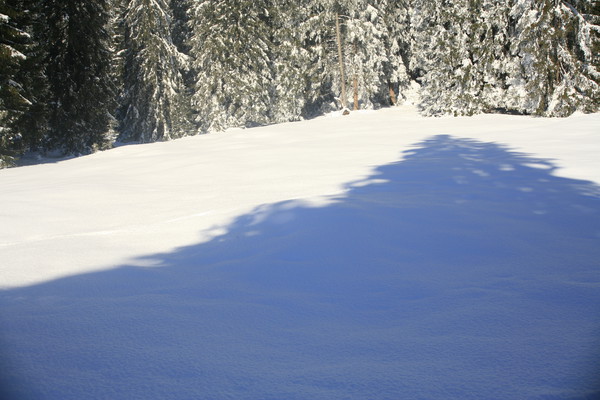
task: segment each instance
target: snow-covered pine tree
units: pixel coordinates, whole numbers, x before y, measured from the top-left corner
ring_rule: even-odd
[[[283,122],[301,119],[308,101],[306,94],[310,85],[310,78],[308,73],[312,66],[312,60],[309,51],[303,47],[304,32],[298,28],[305,20],[307,14],[304,6],[293,0],[278,0],[273,3],[273,8],[271,12],[271,40],[270,57],[273,67],[274,79],[272,113],[273,122]]]
[[[563,24],[570,33],[564,36],[558,46],[559,61],[564,77],[555,90],[549,108],[552,115],[568,115],[577,110],[588,112],[596,112],[600,110],[600,68],[598,51],[600,46],[597,41],[600,33],[600,21],[598,13],[600,9],[599,1],[594,1],[595,7],[589,3],[578,9],[566,1],[561,4]],[[586,13],[586,9],[597,13],[595,18],[591,15]]]
[[[194,92],[192,100],[201,132],[223,130],[229,127],[250,126],[265,124],[272,121],[273,87],[273,70],[270,58],[271,38],[270,26],[272,5],[270,0],[239,0],[234,2],[227,0],[200,0],[190,6],[190,22],[192,30],[190,41],[190,52],[193,69],[196,74]]]
[[[345,35],[346,52],[345,50],[348,79],[350,84],[353,109],[368,108],[385,104],[389,104],[389,85],[386,67],[388,66],[387,35],[387,28],[383,17],[387,7],[387,0],[381,0],[377,2],[365,0],[351,0],[346,2]]]
[[[408,33],[408,61],[407,65],[409,76],[418,83],[422,85],[422,79],[426,72],[431,69],[436,60],[431,55],[439,45],[440,40],[436,37],[429,36],[433,33],[437,33],[436,26],[440,5],[432,0],[413,0],[407,5]]]
[[[419,108],[424,115],[438,115],[451,113],[455,112],[452,96],[454,92],[454,77],[456,65],[461,65],[465,55],[464,40],[464,35],[459,33],[462,29],[461,19],[455,18],[454,13],[456,6],[452,0],[439,1],[433,0],[414,0],[408,5],[409,33],[409,44],[408,65],[409,75],[421,85]]]
[[[303,23],[299,24],[299,30],[304,33],[304,46],[313,61],[308,68],[310,78],[307,88],[307,111],[324,112],[332,110],[332,99],[336,98],[338,108],[349,104],[352,108],[355,102],[362,107],[369,107],[396,102],[399,88],[408,86],[409,82],[405,61],[408,53],[408,22],[407,7],[403,0],[351,0],[341,1],[330,0],[326,1],[309,1],[305,9],[307,13]],[[339,22],[340,40],[342,46],[341,57],[337,47],[337,31],[336,22]],[[346,86],[346,97],[342,99],[342,81]],[[342,80],[342,66],[344,75]]]
[[[501,108],[498,104],[503,95],[504,82],[502,69],[505,63],[507,40],[507,14],[505,4],[498,0],[455,0],[451,2],[431,3],[428,7],[434,7],[435,21],[424,24],[422,34],[433,39],[431,44],[419,44],[421,63],[418,68],[426,74],[422,77],[421,110],[426,115],[469,115]]]
[[[597,69],[595,70],[600,70],[600,0],[594,0],[585,7],[585,14],[586,20],[590,25],[591,29],[590,33],[591,37],[592,65]],[[600,82],[600,79],[596,79],[597,82]]]
[[[420,109],[426,115],[440,115],[444,114],[463,115],[471,115],[481,111],[483,106],[479,98],[481,85],[481,79],[478,73],[471,47],[475,39],[471,37],[474,23],[473,18],[477,18],[477,10],[469,10],[469,0],[456,0],[429,4],[432,9],[432,23],[426,26],[424,34],[432,39],[432,46],[423,48],[424,56],[427,61],[423,69],[427,72],[422,79],[421,100]]]
[[[103,1],[93,5],[82,5],[80,1],[62,2],[51,2],[41,2],[40,10],[38,38],[40,39],[42,62],[45,68],[48,88],[43,100],[48,109],[48,124],[45,134],[43,147],[48,151],[59,154],[84,154],[109,146],[112,140],[113,119],[111,113],[114,107],[114,85],[110,75],[112,55],[109,4]]]
[[[60,154],[84,154],[110,146],[113,137],[112,128],[114,120],[111,114],[115,105],[115,92],[111,79],[112,54],[110,25],[111,17],[109,0],[84,1],[80,0],[45,0],[40,8],[44,19],[43,43],[46,57],[44,61],[49,85],[49,93],[46,101],[49,108],[49,127],[45,145],[47,150],[56,151]]]
[[[172,40],[179,51],[184,54],[189,53],[189,39],[190,35],[189,14],[190,0],[170,0],[170,7],[173,19],[171,32]]]
[[[189,100],[184,85],[181,70],[187,67],[187,57],[178,51],[173,42],[171,34],[174,23],[168,0],[131,0],[126,4],[122,21],[124,28],[123,46],[124,52],[124,85],[118,114],[119,120],[120,140],[125,141],[155,142],[180,137],[192,130],[188,123],[190,116]]]
[[[507,107],[528,114],[555,116],[566,116],[577,110],[592,111],[598,110],[599,87],[598,80],[599,71],[593,64],[594,57],[590,23],[569,3],[559,0],[515,0],[510,12],[514,28],[511,38],[511,50],[515,63],[509,73],[509,86],[506,99]]]
[[[48,83],[43,61],[45,57],[44,49],[40,39],[42,37],[40,33],[44,28],[43,21],[39,14],[40,3],[36,0],[9,0],[19,4],[19,8],[23,10],[21,24],[30,37],[25,47],[27,57],[22,63],[17,75],[18,81],[22,83],[23,88],[29,101],[29,105],[26,111],[16,123],[23,139],[22,146],[22,151],[37,151],[41,149],[44,137],[48,129],[48,113],[45,101],[48,89]]]
[[[19,13],[23,11],[17,9],[4,0],[0,0],[0,169],[14,164],[14,156],[18,155],[22,136],[17,127],[17,122],[26,111],[31,103],[27,98],[23,84],[18,79],[18,72],[26,58],[25,44],[30,37],[17,22]]]
[[[379,11],[383,16],[386,31],[384,35],[384,46],[387,54],[384,69],[388,88],[390,105],[400,104],[405,99],[404,92],[410,85],[410,77],[408,71],[408,62],[410,55],[410,27],[408,2],[405,0],[386,0],[378,3]]]
[[[507,112],[503,101],[507,87],[505,79],[507,67],[510,63],[509,44],[509,9],[506,5],[506,0],[471,0],[469,7],[474,11],[475,17],[471,19],[469,35],[471,39],[469,43],[471,55],[476,73],[477,85],[479,85],[479,90],[477,95],[480,105],[478,112]]]
[[[303,17],[297,28],[302,36],[303,48],[306,52],[306,56],[309,60],[306,71],[308,78],[305,93],[305,99],[306,103],[303,115],[307,117],[334,110],[336,106],[341,106],[341,85],[339,63],[336,39],[336,20],[339,14],[337,12],[335,0],[308,0],[301,10]]]
[[[117,108],[119,103],[119,98],[122,94],[124,83],[124,68],[126,52],[124,48],[125,32],[125,25],[123,22],[126,6],[129,0],[112,0],[111,26],[113,35],[112,36],[112,45],[114,52],[112,59],[111,75],[117,96]],[[117,109],[115,115],[118,120],[118,109]]]
[[[0,61],[0,80],[6,80],[0,84],[0,109],[6,106],[4,117],[0,117],[0,129],[4,134],[4,142],[10,136],[10,151],[14,156],[28,150],[37,150],[47,129],[46,122],[47,114],[43,99],[46,92],[46,78],[44,74],[42,60],[43,53],[40,45],[36,40],[40,25],[37,13],[35,0],[1,0],[0,7],[7,12],[0,11],[4,16],[0,20],[0,40],[3,56],[10,55],[9,59]]]

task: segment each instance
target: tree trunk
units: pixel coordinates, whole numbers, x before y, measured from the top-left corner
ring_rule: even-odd
[[[356,72],[354,73],[353,82],[353,90],[354,110],[358,110],[359,109],[358,98],[359,98],[358,91],[358,76]],[[354,54],[356,55],[358,51],[358,46],[356,42],[356,40],[353,44],[354,50]]]
[[[340,20],[339,13],[336,13],[336,37],[338,52],[338,56],[340,72],[341,88],[341,104],[342,108],[346,108],[346,95],[345,78],[344,63],[342,47],[342,43],[340,27]]]
[[[358,91],[358,76],[356,75],[354,75],[353,83],[354,95],[353,97],[354,101],[354,110],[358,110],[359,109],[359,105],[358,100],[359,100]]]
[[[388,83],[389,90],[390,100],[391,105],[396,105],[397,103],[397,99],[396,94],[394,90],[393,85],[390,83]]]

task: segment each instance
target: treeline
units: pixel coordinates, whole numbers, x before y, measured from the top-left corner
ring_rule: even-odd
[[[576,111],[597,112],[600,104],[600,1],[587,0],[329,0],[0,0],[0,166],[7,166],[26,151],[60,155],[79,155],[110,147],[117,141],[154,142],[236,126],[252,126],[302,119],[346,106],[350,108],[373,108],[402,103],[406,89],[415,81],[421,85],[419,108],[424,115],[470,115],[489,111],[546,116],[566,116]]]

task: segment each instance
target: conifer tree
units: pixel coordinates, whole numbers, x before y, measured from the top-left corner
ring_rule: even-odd
[[[590,28],[590,35],[592,59],[592,65],[597,69],[595,70],[600,70],[600,0],[595,0],[584,9],[586,20],[589,24]],[[596,82],[600,82],[600,78],[596,77]]]
[[[304,35],[304,47],[312,61],[308,71],[310,78],[306,93],[307,105],[305,109],[307,115],[313,115],[334,110],[346,106],[349,99],[341,94],[343,85],[347,85],[346,76],[342,78],[342,71],[346,64],[345,49],[345,28],[344,21],[348,14],[346,2],[331,0],[322,1],[316,0],[310,0],[306,6],[307,14],[303,22],[298,26]],[[340,33],[339,39],[335,23],[339,23]],[[342,52],[338,51],[338,38],[341,42]]]
[[[352,102],[354,110],[362,107],[370,108],[376,105],[387,104],[389,100],[389,85],[386,67],[389,61],[386,49],[387,30],[383,16],[386,10],[387,1],[383,0],[376,3],[379,9],[372,5],[370,0],[353,0],[348,2],[345,32],[346,54],[348,59],[346,62],[349,80],[352,90]]]
[[[273,84],[272,118],[274,122],[285,122],[299,119],[303,116],[308,99],[307,93],[310,87],[310,79],[309,72],[312,66],[312,61],[309,51],[303,46],[304,34],[298,27],[303,23],[306,16],[305,8],[297,2],[292,0],[281,0],[274,2],[271,14],[271,46],[269,54],[273,68],[274,79]]]
[[[385,26],[384,41],[384,45],[386,53],[386,58],[384,66],[387,87],[389,94],[389,101],[391,105],[399,104],[405,99],[404,92],[410,85],[410,79],[408,67],[408,62],[410,55],[410,34],[409,5],[407,1],[403,0],[387,0],[380,2],[379,9],[383,16]]]
[[[120,140],[127,141],[155,142],[180,137],[189,132],[189,105],[181,71],[187,67],[187,57],[178,51],[171,37],[174,22],[172,12],[167,0],[130,0],[126,5],[123,20],[123,36],[124,60],[123,64],[124,86],[119,109],[120,131]]]
[[[511,52],[517,63],[509,72],[510,85],[507,92],[507,103],[509,107],[527,114],[558,116],[566,116],[577,110],[594,111],[598,109],[598,70],[593,64],[592,41],[589,22],[570,4],[562,1],[550,0],[537,1],[529,0],[516,0],[509,14],[514,21],[514,32],[512,36]]]
[[[0,147],[5,149],[4,154],[12,153],[12,156],[3,156],[4,160],[12,159],[27,150],[37,150],[46,129],[46,114],[43,100],[46,84],[41,57],[42,53],[39,45],[36,41],[37,16],[34,1],[28,0],[1,0],[0,5],[1,10],[0,25],[0,90],[0,129],[2,138]]]
[[[439,3],[431,0],[415,0],[410,2],[407,8],[407,17],[409,21],[408,39],[408,63],[407,68],[412,79],[422,85],[422,79],[426,72],[431,69],[435,63],[435,59],[431,55],[439,45],[440,41],[437,37],[429,36],[433,33],[438,33],[435,30],[437,22],[439,18],[438,14],[441,8]]]
[[[25,96],[25,90],[22,83],[17,80],[18,72],[26,58],[24,47],[29,35],[17,24],[19,10],[14,8],[4,0],[0,0],[0,169],[13,164],[14,158],[18,153],[18,144],[21,140],[21,134],[16,126],[17,122],[30,105],[30,101]]]
[[[26,92],[26,96],[30,103],[27,109],[18,122],[18,127],[23,138],[22,150],[37,152],[42,149],[45,136],[48,129],[48,108],[46,104],[48,89],[48,80],[45,70],[44,60],[46,55],[43,40],[44,21],[40,14],[40,3],[36,0],[15,0],[19,1],[24,12],[24,25],[30,37],[26,47],[27,58],[23,61],[18,76]]]
[[[111,77],[112,55],[110,24],[110,0],[85,1],[81,0],[45,0],[41,7],[44,29],[41,36],[45,50],[45,58],[44,63],[47,75],[49,91],[46,100],[49,111],[49,125],[45,146],[48,151],[56,151],[60,154],[85,154],[110,146],[113,137],[112,128],[114,120],[111,114],[115,105],[115,95]]]
[[[467,6],[470,11],[470,16],[466,25],[468,53],[473,69],[472,96],[466,109],[474,112],[490,112],[505,111],[502,99],[505,95],[506,87],[505,79],[507,66],[510,62],[510,56],[508,52],[509,41],[508,36],[509,24],[508,10],[505,0],[469,0]]]
[[[196,74],[193,99],[193,104],[201,132],[216,131],[236,126],[254,126],[272,122],[273,89],[272,84],[274,74],[270,58],[271,38],[270,30],[272,5],[269,0],[241,0],[233,2],[226,0],[201,0],[190,7],[190,20],[192,31],[190,42],[190,53],[193,59],[192,65]]]
[[[125,82],[124,81],[124,68],[126,52],[124,48],[125,38],[125,27],[124,18],[126,7],[129,1],[130,0],[112,0],[112,9],[110,25],[112,29],[112,46],[114,50],[112,58],[111,75],[117,98],[117,108],[120,104],[120,97],[122,94]],[[118,119],[118,108],[115,113],[116,118]]]
[[[307,101],[315,109],[325,111],[332,98],[336,98],[339,108],[349,104],[353,107],[370,107],[397,102],[398,89],[408,86],[408,77],[405,60],[408,54],[407,9],[403,0],[356,0],[340,1],[331,0],[309,2],[307,7],[308,13],[304,23],[299,25],[300,29],[305,32],[305,48],[314,60],[310,69],[311,80],[307,91],[309,95]],[[337,50],[338,40],[342,51]],[[345,87],[346,97],[342,99]]]
[[[467,0],[458,0],[454,2],[445,2],[434,5],[433,23],[425,27],[424,34],[431,38],[432,46],[423,48],[423,56],[426,60],[424,67],[426,74],[422,79],[423,85],[421,91],[421,109],[425,115],[438,115],[442,114],[469,115],[481,111],[483,105],[478,101],[479,91],[479,79],[477,67],[474,63],[474,58],[470,47],[472,39],[472,11],[467,8]]]
[[[184,54],[189,53],[189,42],[191,34],[189,20],[189,16],[190,0],[170,0],[169,4],[172,16],[172,26],[171,31],[172,41],[180,52]]]

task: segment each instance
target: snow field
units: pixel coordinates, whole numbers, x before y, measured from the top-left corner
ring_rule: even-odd
[[[596,378],[600,316],[600,164],[599,115],[576,115],[564,120],[493,115],[464,118],[421,118],[408,106],[271,126],[181,139],[173,142],[126,146],[78,159],[0,171],[0,303],[1,387],[10,399],[109,399],[375,399],[571,399],[597,396],[600,391]]]

